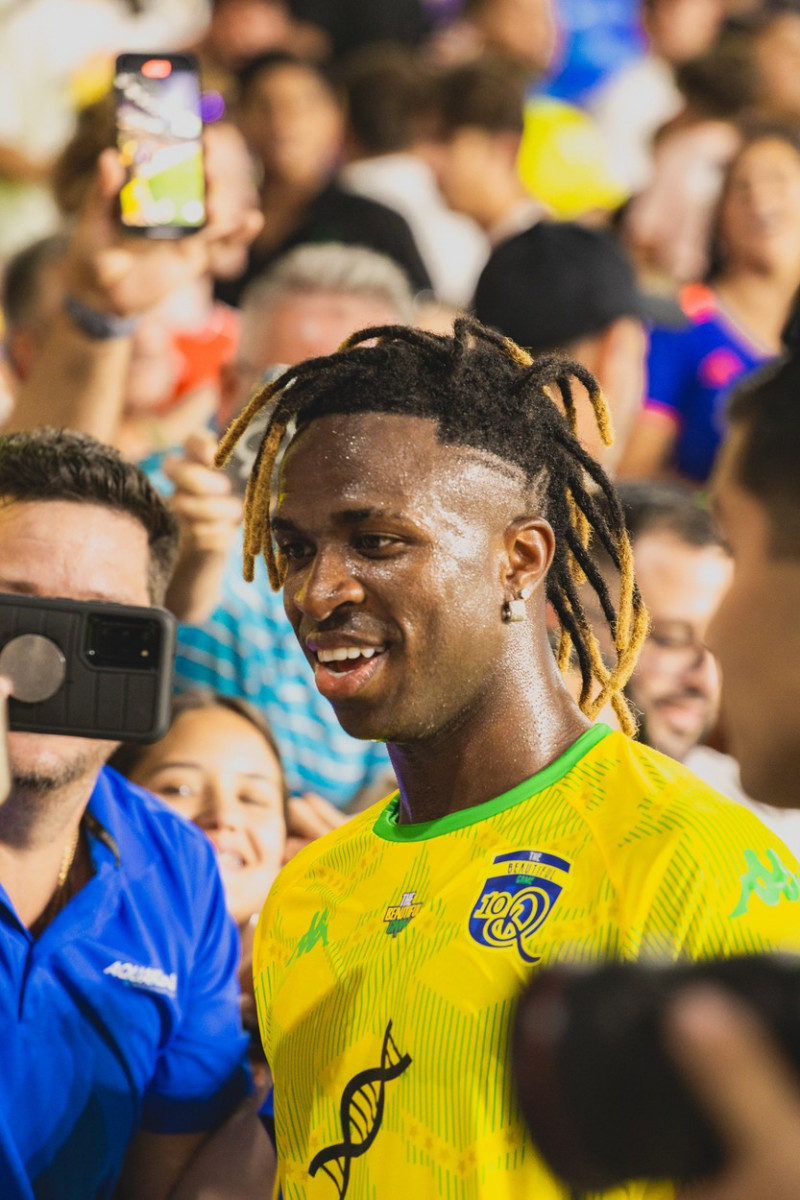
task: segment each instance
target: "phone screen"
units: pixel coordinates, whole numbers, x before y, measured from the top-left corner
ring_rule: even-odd
[[[185,55],[150,56],[128,54],[118,57],[115,82],[118,146],[128,177],[120,192],[121,219],[124,226],[135,232],[177,237],[200,229],[205,221],[205,184],[203,167],[199,80],[194,60]]]

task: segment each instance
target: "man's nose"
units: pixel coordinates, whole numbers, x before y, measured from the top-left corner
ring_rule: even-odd
[[[224,780],[217,776],[206,778],[203,797],[203,808],[197,822],[201,827],[207,830],[230,828],[238,824],[237,806],[235,802],[235,798],[230,788],[226,786]]]
[[[691,665],[685,669],[683,678],[686,685],[694,688],[706,696],[713,697],[718,695],[721,686],[719,666],[715,657],[705,645],[698,645],[696,655]]]
[[[324,621],[338,608],[344,605],[357,605],[364,601],[364,588],[354,573],[345,554],[334,548],[318,550],[293,598],[294,604],[306,616],[316,621]]]

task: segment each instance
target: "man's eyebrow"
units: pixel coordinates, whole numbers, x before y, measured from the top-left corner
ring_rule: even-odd
[[[373,519],[390,519],[398,521],[405,521],[409,519],[407,515],[400,512],[396,512],[389,509],[373,507],[363,507],[338,510],[332,516],[333,524],[346,525],[357,524],[362,521]],[[288,518],[277,515],[271,521],[273,530],[277,532],[296,532],[300,529],[297,524]]]

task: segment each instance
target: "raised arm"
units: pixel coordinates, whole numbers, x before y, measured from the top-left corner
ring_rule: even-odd
[[[116,444],[122,415],[131,349],[131,337],[137,318],[182,285],[207,272],[215,258],[227,249],[248,244],[259,230],[262,218],[257,209],[230,202],[220,130],[212,126],[205,133],[209,221],[204,230],[190,237],[165,241],[125,236],[116,218],[117,193],[125,177],[116,150],[105,150],[99,159],[96,175],[70,239],[64,277],[69,300],[49,331],[44,347],[22,387],[6,429],[12,431],[51,425],[83,431],[111,444]]]

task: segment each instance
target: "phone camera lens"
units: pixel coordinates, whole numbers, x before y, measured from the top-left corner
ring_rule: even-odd
[[[151,619],[93,615],[88,618],[85,652],[88,659],[95,667],[129,670],[154,670],[158,668],[161,631],[159,623]]]

